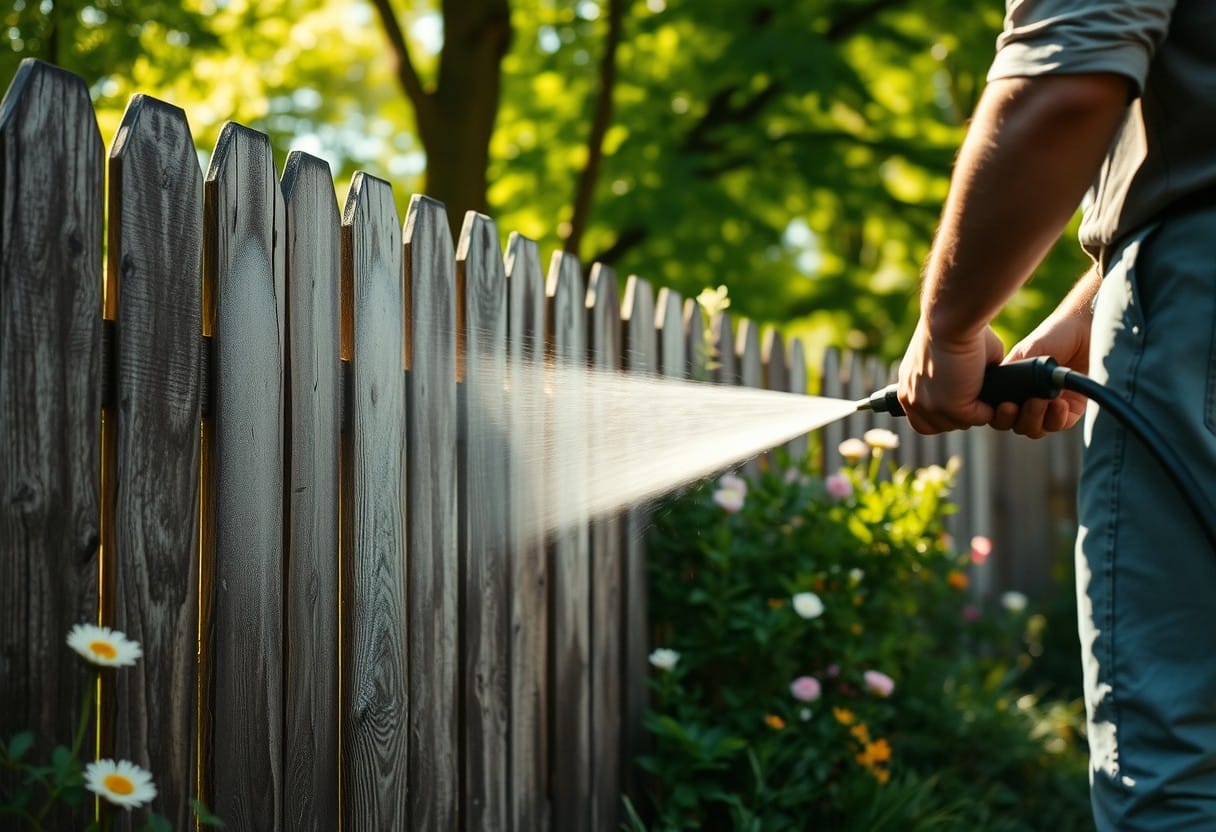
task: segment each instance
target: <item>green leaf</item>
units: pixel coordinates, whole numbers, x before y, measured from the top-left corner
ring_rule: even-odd
[[[7,756],[11,761],[16,762],[32,747],[34,740],[33,732],[27,731],[23,731],[13,736],[8,743]]]
[[[144,828],[149,832],[172,832],[172,826],[167,819],[155,813],[151,813]]]
[[[218,828],[224,828],[224,823],[220,818],[211,813],[207,806],[200,800],[194,798],[189,801],[191,807],[198,819],[199,823],[205,826],[210,826]]]

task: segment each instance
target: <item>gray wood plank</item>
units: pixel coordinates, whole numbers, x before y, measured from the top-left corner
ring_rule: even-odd
[[[828,348],[823,357],[819,396],[844,398],[845,394],[840,353],[836,348]],[[837,471],[842,461],[837,448],[845,437],[845,421],[839,420],[823,427],[820,433],[820,438],[822,443],[821,456],[822,471],[827,474]]]
[[[287,829],[330,831],[338,825],[338,693],[339,491],[341,316],[341,257],[340,224],[330,167],[322,160],[295,151],[288,158],[282,178],[286,224],[286,282],[289,313],[290,435],[286,596],[285,691],[286,708],[284,805]]]
[[[763,387],[763,369],[760,350],[759,327],[753,322],[747,319],[740,319],[735,345],[737,360],[738,383],[743,387],[758,388]],[[744,461],[740,467],[745,475],[753,477],[758,476],[761,469],[759,456]]]
[[[621,518],[614,514],[606,514],[592,520],[590,529],[591,577],[591,777],[592,781],[591,830],[615,830],[618,824],[620,793],[621,709],[621,591],[622,581]],[[615,274],[608,266],[594,264],[590,273],[586,301],[588,321],[588,353],[590,366],[596,371],[619,371],[622,361],[620,307]],[[597,413],[593,383],[588,392],[589,413]],[[586,422],[586,430],[594,430],[594,424]]]
[[[729,313],[721,312],[716,314],[710,324],[712,351],[706,362],[710,369],[710,378],[716,383],[730,385],[738,385],[740,380],[733,320]]]
[[[540,453],[521,453],[509,458],[510,539],[511,663],[509,798],[511,803],[509,830],[544,832],[552,827],[548,795],[549,735],[548,727],[549,577],[545,540],[539,532],[543,523],[543,507],[540,490],[535,486],[545,478],[544,459]],[[508,375],[511,386],[508,435],[522,437],[536,430],[530,405],[544,401],[545,313],[545,287],[536,243],[513,232],[508,241],[505,269],[508,287]]]
[[[645,504],[628,508],[622,519],[622,591],[621,596],[622,638],[621,773],[621,790],[637,805],[643,794],[641,770],[636,767],[635,760],[646,748],[646,732],[643,722],[648,703],[648,665],[649,643],[648,587],[646,533],[651,523],[651,508]],[[624,369],[631,374],[652,377],[658,374],[659,362],[654,293],[650,283],[635,276],[629,276],[622,305]]]
[[[204,740],[204,780],[211,785],[207,802],[231,829],[281,829],[283,768],[282,624],[285,339],[284,208],[268,136],[229,122],[220,134],[204,184],[204,312],[212,333],[210,454],[204,522],[207,527],[203,557],[212,577],[203,610],[207,660],[204,701],[210,717]]]
[[[194,822],[188,801],[195,793],[198,585],[201,284],[203,184],[198,158],[183,110],[140,94],[130,101],[111,151],[107,306],[116,306],[114,426],[113,521],[107,540],[107,561],[114,574],[114,625],[142,645],[144,659],[115,677],[113,748],[106,752],[133,761],[155,774],[158,795],[154,809],[178,829]],[[118,815],[123,828],[143,828],[151,811],[147,807]]]
[[[784,339],[779,331],[772,327],[767,327],[761,337],[760,355],[762,368],[762,386],[766,389],[790,393],[790,383],[788,363]],[[766,465],[771,466],[774,460],[774,454],[771,450],[762,455]],[[788,451],[788,446],[782,446],[783,450]]]
[[[686,377],[691,380],[704,381],[712,380],[712,375],[708,368],[708,357],[705,316],[701,306],[693,299],[684,300],[683,317],[686,341]]]
[[[496,226],[489,217],[469,211],[461,232],[456,253],[458,354],[463,360],[462,377],[464,400],[460,422],[461,444],[459,503],[461,578],[462,657],[461,668],[463,787],[462,826],[471,829],[506,829],[508,825],[508,751],[510,597],[508,593],[507,459],[508,445],[505,399],[507,329],[505,273]]]
[[[405,483],[407,448],[404,348],[401,228],[390,185],[382,180],[357,172],[348,194],[342,218],[342,294],[344,351],[350,359],[350,414],[343,475],[344,537],[342,571],[343,610],[342,729],[342,816],[345,829],[394,829],[408,826],[407,755],[411,744],[408,729],[407,501]]]
[[[408,498],[411,512],[408,541],[410,678],[409,683],[409,766],[410,826],[417,830],[449,830],[458,828],[458,654],[457,395],[455,373],[455,296],[454,253],[444,205],[428,198],[414,195],[409,206],[404,232],[407,333]]]
[[[554,830],[590,829],[591,787],[591,758],[590,565],[588,520],[580,508],[586,492],[585,456],[573,452],[568,460],[547,460],[547,472],[560,515],[568,521],[554,533],[550,561],[552,596],[551,736],[552,740],[551,772]],[[546,289],[548,300],[548,337],[554,360],[574,372],[585,364],[587,346],[584,283],[577,259],[558,251],[551,260]],[[553,395],[555,418],[565,424],[585,418],[587,405],[574,377],[568,385],[558,386]]]
[[[808,371],[803,343],[800,338],[792,338],[789,344],[789,385],[790,392],[804,394],[808,393]],[[792,462],[797,465],[806,459],[810,444],[810,435],[806,434],[791,440],[786,447]]]
[[[37,61],[22,62],[0,107],[0,180],[5,184],[0,209],[0,477],[0,699],[0,737],[31,729],[38,738],[30,759],[47,760],[55,743],[71,741],[81,701],[93,680],[63,643],[72,624],[96,622],[98,581],[101,324],[102,147],[85,84],[77,77]],[[46,818],[49,827],[68,828],[67,815]],[[14,786],[9,772],[0,772],[0,789]]]
[[[658,374],[671,378],[682,379],[686,376],[688,359],[687,350],[688,345],[683,318],[683,301],[679,293],[663,287],[658,294],[655,307],[655,326],[657,333],[658,363]]]

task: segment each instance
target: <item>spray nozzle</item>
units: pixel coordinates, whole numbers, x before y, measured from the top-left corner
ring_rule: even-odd
[[[1042,356],[1000,365],[990,365],[986,370],[978,399],[993,406],[1006,402],[1014,402],[1020,404],[1031,398],[1051,399],[1057,397],[1064,387],[1065,379],[1071,371],[1067,367],[1062,367],[1051,357]],[[858,402],[858,409],[866,409],[895,416],[904,416],[905,412],[897,397],[897,384],[892,384],[875,392],[869,397]]]

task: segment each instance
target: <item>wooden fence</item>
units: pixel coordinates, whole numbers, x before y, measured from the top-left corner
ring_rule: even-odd
[[[544,542],[522,532],[541,506],[480,473],[501,470],[502,448],[467,427],[466,401],[483,385],[542,391],[544,360],[805,392],[808,373],[802,345],[723,315],[708,324],[720,360],[705,368],[706,325],[696,304],[631,276],[620,293],[613,270],[555,253],[544,276],[536,243],[512,234],[504,257],[492,219],[469,213],[454,248],[442,205],[416,195],[402,223],[388,182],[357,173],[340,216],[326,163],[292,152],[279,179],[266,136],[235,124],[225,126],[204,177],[183,112],[147,96],[133,98],[109,153],[107,202],[101,142],[85,84],[70,73],[31,60],[20,66],[0,113],[0,737],[30,727],[40,738],[69,737],[87,679],[62,641],[72,624],[100,619],[142,643],[144,659],[104,679],[100,750],[150,768],[173,828],[189,827],[188,797],[200,793],[231,829],[616,829],[622,794],[636,788],[629,762],[642,743],[647,644],[643,507],[571,523]],[[1007,453],[977,433],[917,441],[904,431],[910,462],[942,461],[951,453],[1029,469],[1021,449]],[[872,365],[830,354],[824,391],[859,398],[881,380]],[[961,534],[995,529],[982,468],[967,467]],[[838,439],[866,426],[860,420],[823,432],[827,466]],[[546,476],[535,459],[522,459],[523,478]],[[507,412],[513,434],[538,429]],[[126,827],[143,823],[139,811],[118,818]],[[471,361],[492,373],[462,374]]]

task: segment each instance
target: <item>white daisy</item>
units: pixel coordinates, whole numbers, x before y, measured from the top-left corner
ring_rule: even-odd
[[[94,665],[109,667],[130,666],[143,655],[139,643],[129,639],[121,632],[89,624],[76,624],[67,636],[67,644],[80,655]]]
[[[113,804],[128,809],[141,806],[156,798],[157,792],[150,773],[131,762],[126,760],[101,759],[88,765],[84,773],[86,788]]]
[[[822,615],[825,609],[824,605],[819,596],[812,592],[801,592],[796,594],[792,598],[793,608],[798,615],[805,619],[815,619]]]
[[[680,659],[680,654],[675,650],[668,648],[658,648],[650,654],[649,659],[650,664],[662,670],[669,671],[673,669]]]

